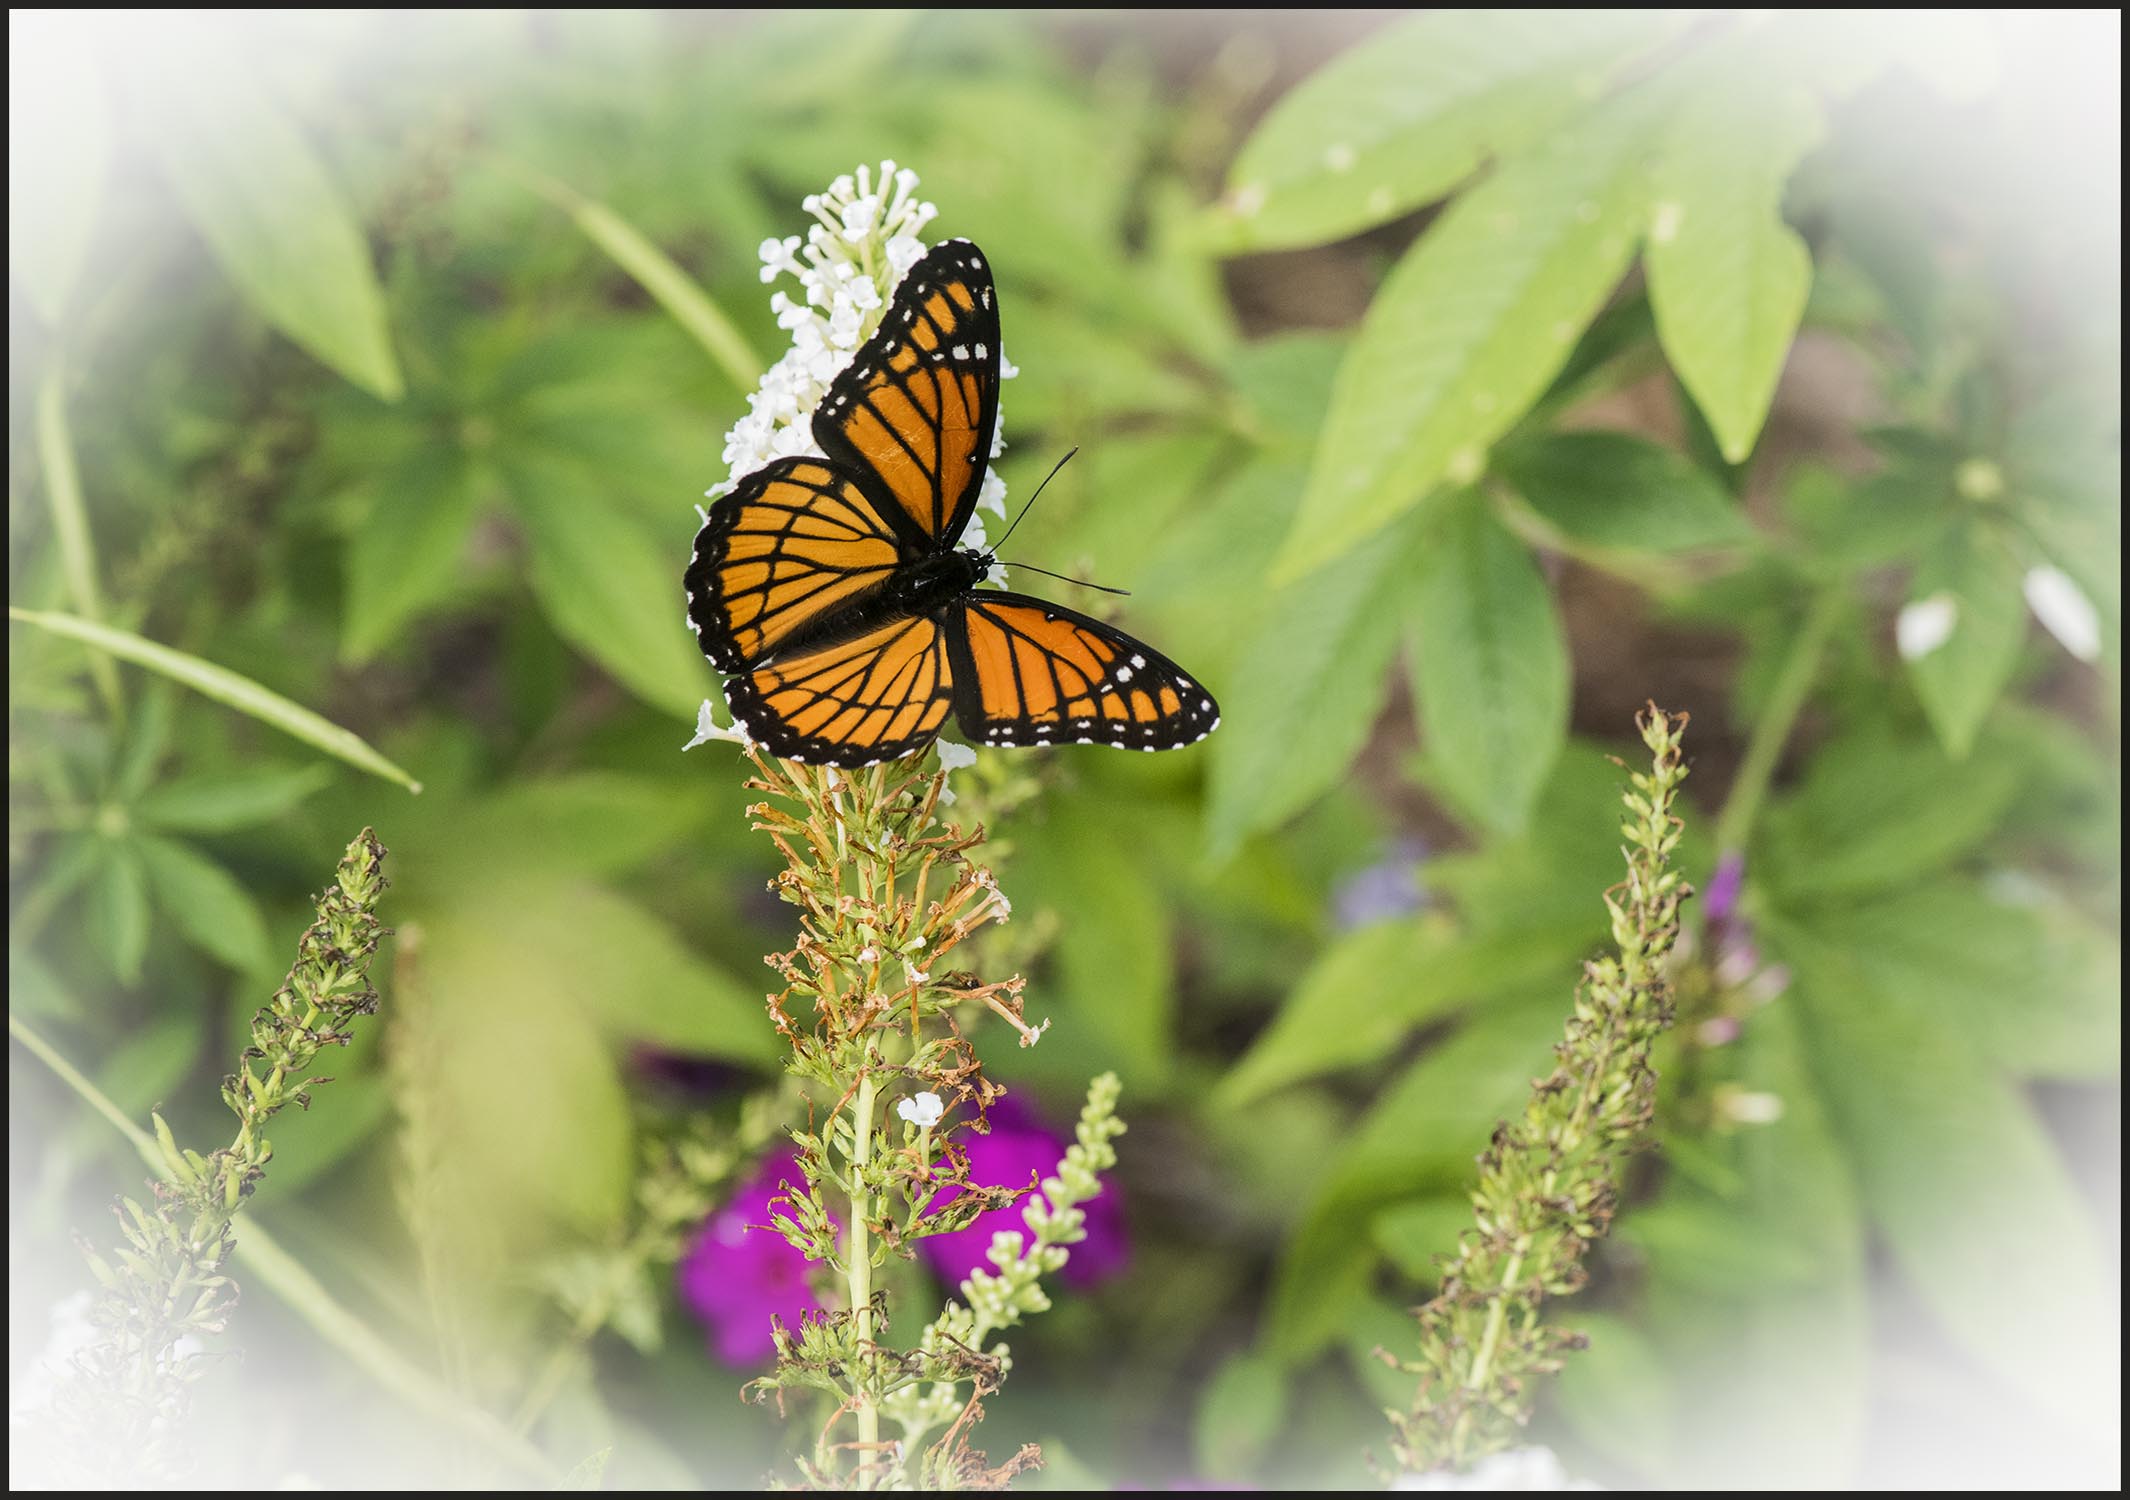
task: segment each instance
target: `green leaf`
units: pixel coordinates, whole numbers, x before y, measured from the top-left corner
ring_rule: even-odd
[[[1756,535],[1730,494],[1710,474],[1675,451],[1624,433],[1579,431],[1549,434],[1505,445],[1494,454],[1494,469],[1549,526],[1571,544],[1662,553],[1744,545]]]
[[[1520,832],[1566,741],[1571,673],[1565,637],[1549,591],[1526,547],[1498,522],[1479,493],[1469,490],[1449,498],[1413,581],[1410,608],[1419,639],[1412,666],[1416,701],[1427,761],[1440,786],[1466,815],[1498,833]]]
[[[141,133],[186,213],[240,293],[259,315],[347,379],[385,400],[397,400],[404,387],[391,345],[382,295],[363,234],[345,195],[300,129],[262,87],[249,63],[217,68],[174,67],[160,71],[153,126]]]
[[[1330,1070],[1375,1061],[1390,1053],[1418,1027],[1460,1005],[1488,999],[1506,990],[1521,990],[1555,972],[1569,985],[1590,923],[1585,921],[1551,932],[1518,931],[1496,937],[1467,937],[1436,916],[1377,923],[1343,935],[1326,946],[1253,1046],[1219,1084],[1214,1101],[1221,1108],[1239,1108],[1276,1089]]]
[[[1229,172],[1227,194],[1214,219],[1224,249],[1263,249],[1316,243],[1345,236],[1442,197],[1488,160],[1509,157],[1557,127],[1563,118],[1596,97],[1620,64],[1660,36],[1664,26],[1649,15],[1608,11],[1431,11],[1372,34],[1288,92],[1250,135]]]
[[[1387,1201],[1468,1187],[1473,1159],[1496,1123],[1519,1109],[1533,1079],[1545,1073],[1549,1047],[1557,1040],[1570,1003],[1565,985],[1553,985],[1491,1005],[1427,1053],[1387,1087],[1347,1136],[1343,1149],[1323,1167],[1310,1205],[1287,1240],[1268,1302],[1267,1345],[1286,1360],[1307,1359],[1335,1337],[1366,1290],[1375,1261],[1368,1230],[1376,1209]]]
[[[1965,761],[1946,761],[1931,741],[1894,734],[1879,726],[1870,726],[1824,745],[1814,757],[1802,785],[1767,814],[1761,843],[1770,882],[1781,894],[1808,899],[1900,885],[1944,868],[1995,832],[2019,792],[2025,774],[2013,754],[1986,742]]]
[[[136,842],[158,905],[193,943],[245,975],[259,974],[273,965],[273,946],[258,907],[240,884],[220,865],[179,842],[149,835]]]
[[[1366,741],[1388,695],[1388,667],[1396,649],[1410,538],[1403,534],[1352,556],[1282,591],[1268,604],[1237,660],[1247,665],[1226,691],[1222,729],[1212,738],[1213,764],[1207,816],[1209,848],[1218,856],[1230,854],[1248,834],[1276,825],[1334,785]]]
[[[9,607],[9,620],[30,624],[156,671],[350,764],[419,793],[421,784],[354,734],[237,673],[125,631],[61,613],[25,610]]]
[[[1971,524],[1952,533],[1919,565],[1909,590],[1910,607],[1953,608],[1952,632],[1922,656],[1903,655],[1918,697],[1947,754],[1959,760],[1969,754],[1984,721],[2012,676],[2025,640],[2027,612],[2020,564],[1992,527]]]
[[[763,364],[728,317],[694,279],[640,231],[606,204],[589,199],[557,180],[491,157],[490,161],[567,212],[578,228],[646,291],[713,358],[738,390],[747,391],[759,383]]]
[[[140,1119],[167,1100],[198,1061],[205,1030],[201,1014],[197,1009],[169,1007],[150,1013],[139,1026],[128,1026],[117,1046],[97,1062],[92,1072],[96,1086],[127,1118]],[[85,1111],[70,1123],[64,1138],[68,1145],[84,1153],[115,1145],[108,1122]]]
[[[539,890],[513,880],[509,930],[539,955],[553,987],[581,1013],[596,1020],[610,1035],[628,1043],[650,1043],[668,1050],[764,1066],[779,1056],[778,1038],[765,1010],[766,983],[744,983],[693,952],[665,924],[630,901],[598,886],[574,882],[545,882]]]
[[[1662,1352],[1642,1328],[1622,1317],[1577,1307],[1562,1320],[1564,1325],[1587,1340],[1587,1347],[1568,1356],[1561,1370],[1555,1400],[1562,1419],[1587,1443],[1611,1461],[1641,1473],[1667,1473],[1677,1447],[1679,1423],[1675,1377]]]
[[[268,822],[288,813],[331,780],[333,774],[329,767],[317,764],[205,773],[174,778],[148,789],[131,809],[144,824],[167,831],[195,833],[218,833]]]
[[[18,12],[11,21],[10,44],[17,56],[34,58],[34,65],[20,70],[11,83],[9,162],[9,274],[46,324],[60,325],[88,256],[110,172],[114,132],[106,86],[94,55],[93,31],[53,12]]]
[[[676,523],[674,552],[661,549],[639,523],[602,502],[594,475],[560,464],[516,462],[509,466],[508,483],[531,544],[530,580],[543,612],[562,636],[647,702],[691,723],[698,705],[712,694],[712,677],[688,628],[679,581],[687,528]]]
[[[1305,497],[1274,576],[1289,581],[1340,555],[1427,497],[1442,480],[1467,485],[1484,471],[1488,448],[1547,387],[1628,267],[1645,225],[1648,187],[1641,153],[1663,98],[1646,88],[1600,107],[1463,195],[1401,260],[1377,294],[1340,373]]]
[[[1977,1054],[2016,1076],[2105,1080],[2119,1070],[2121,1030],[2120,948],[2108,934],[2038,888],[1939,879],[1868,901],[1840,900],[1798,909],[1788,916],[1814,939],[1846,954],[1874,992],[1890,996],[1967,1038]]]
[[[2076,1428],[2113,1421],[2117,1410],[2108,1393],[2113,1359],[2094,1341],[2096,1311],[2111,1306],[2115,1279],[2092,1212],[2029,1101],[1932,1008],[1876,983],[1855,956],[1787,924],[1769,929],[1770,942],[1796,971],[1795,999],[1808,1018],[1811,1062],[1876,1224],[1910,1284],[1956,1342],[1983,1366]]]
[[[702,827],[710,804],[697,786],[658,778],[592,771],[518,781],[504,787],[450,818],[447,847],[437,847],[427,861],[444,869],[443,884],[455,878],[478,878],[482,870],[531,868],[596,876],[625,874],[638,868],[648,859],[688,839]]]
[[[1781,217],[1784,186],[1798,162],[1820,139],[1824,129],[1817,102],[1803,87],[1783,82],[1779,68],[1725,68],[1668,125],[1657,164],[1646,266],[1659,337],[1667,356],[1716,436],[1726,461],[1742,464],[1758,438],[1809,295],[1813,269],[1807,246]]]
[[[1172,919],[1168,904],[1156,897],[1146,872],[1145,849],[1107,836],[1121,812],[1114,803],[1088,798],[1059,800],[1041,839],[1029,839],[1015,854],[1011,888],[1016,905],[1056,913],[1059,923],[1053,945],[1057,994],[1070,1011],[1059,1030],[1086,1030],[1092,1050],[1134,1079],[1134,1088],[1164,1088],[1174,1062],[1171,1030],[1175,1001]],[[1039,1004],[1030,1019],[1044,1014]]]
[[[1192,1433],[1197,1472],[1214,1479],[1239,1479],[1251,1473],[1283,1428],[1288,1408],[1287,1375],[1277,1362],[1257,1353],[1242,1353],[1227,1360],[1207,1382],[1195,1414]]]
[[[482,493],[480,472],[454,449],[441,456],[428,453],[385,472],[364,486],[374,495],[346,548],[346,597],[343,605],[342,652],[350,661],[362,662],[395,639],[407,622],[420,612],[449,599],[462,580],[465,544],[478,512]]]
[[[87,931],[125,985],[137,984],[142,975],[149,930],[148,882],[140,852],[134,841],[103,840],[88,885],[86,911]]]

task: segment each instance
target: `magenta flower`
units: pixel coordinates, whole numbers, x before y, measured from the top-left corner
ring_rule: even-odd
[[[980,1185],[1019,1188],[1053,1174],[1071,1141],[1047,1127],[1033,1112],[1010,1097],[991,1107],[989,1135],[966,1133],[957,1137],[969,1157],[971,1180]],[[1101,1194],[1084,1204],[1086,1239],[1069,1247],[1070,1257],[1060,1276],[1068,1284],[1085,1290],[1113,1276],[1125,1267],[1130,1256],[1122,1209],[1114,1182],[1105,1180]],[[1027,1234],[1022,1215],[1026,1197],[1012,1207],[990,1210],[961,1229],[923,1239],[918,1248],[940,1277],[956,1287],[973,1269],[993,1270],[986,1256],[994,1235],[1002,1229]],[[959,1195],[959,1188],[943,1193],[931,1206],[936,1210]]]
[[[775,1210],[769,1205],[783,1180],[798,1180],[795,1152],[786,1151],[768,1159],[705,1224],[677,1267],[677,1282],[684,1303],[708,1328],[710,1345],[721,1362],[738,1367],[760,1367],[775,1355],[770,1317],[781,1316],[787,1328],[796,1329],[801,1314],[821,1307],[810,1286],[810,1261],[773,1229],[748,1227],[768,1225]]]
[[[1704,910],[1707,920],[1713,924],[1726,924],[1734,917],[1742,892],[1745,869],[1743,854],[1731,852],[1722,856],[1704,897]]]

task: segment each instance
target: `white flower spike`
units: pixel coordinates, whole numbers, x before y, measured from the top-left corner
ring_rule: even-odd
[[[745,749],[753,743],[745,728],[736,721],[728,727],[719,723],[716,703],[706,699],[699,707],[694,737],[682,747],[684,752],[708,742],[717,741],[731,742]]]

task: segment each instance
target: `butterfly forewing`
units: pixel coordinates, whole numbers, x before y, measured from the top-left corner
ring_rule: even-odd
[[[731,673],[765,657],[781,643],[886,581],[904,557],[897,539],[851,479],[819,459],[780,459],[744,479],[735,491],[714,503],[697,537],[693,561],[685,576],[690,621],[706,655],[720,671]]]
[[[1218,723],[1218,708],[1211,696],[1167,658],[1113,627],[1048,602],[1000,591],[974,591],[947,624],[956,683],[955,712],[964,733],[978,744],[1019,745],[1094,743],[1147,750],[1175,748],[1204,738]]]
[[[830,643],[802,646],[766,665],[728,677],[726,695],[735,718],[755,741],[779,758],[847,767],[901,757],[922,748],[942,726],[952,700],[952,678],[944,631],[928,617],[905,616]]]
[[[952,546],[967,525],[988,466],[996,420],[1000,362],[998,310],[990,270],[975,246],[959,240],[941,243],[916,263],[901,282],[877,333],[832,384],[812,422],[815,439],[830,458],[856,475],[889,524],[922,550]]]

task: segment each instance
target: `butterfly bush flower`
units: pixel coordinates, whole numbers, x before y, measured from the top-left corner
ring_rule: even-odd
[[[763,241],[759,249],[762,282],[771,285],[786,277],[797,281],[797,295],[780,287],[770,298],[779,326],[792,335],[793,347],[765,373],[760,388],[748,397],[750,411],[727,432],[723,456],[729,475],[710,495],[723,494],[760,467],[786,456],[824,456],[811,435],[811,416],[832,383],[878,326],[899,281],[928,249],[922,235],[939,210],[917,196],[918,174],[887,160],[836,179],[825,194],[809,195],[801,204],[814,221],[803,241],[797,235]],[[1005,486],[994,469],[988,471],[961,545],[987,550],[983,512],[1005,515]],[[994,464],[1005,448],[1002,421],[995,427],[991,456]],[[1009,379],[1019,372],[1001,351],[1000,375]],[[993,567],[990,582],[1004,583],[1004,569]]]
[[[677,1283],[684,1303],[707,1328],[711,1347],[721,1362],[737,1367],[763,1367],[775,1353],[772,1317],[791,1325],[821,1306],[811,1287],[811,1264],[803,1253],[766,1226],[775,1211],[772,1204],[782,1182],[797,1176],[796,1154],[787,1151],[770,1158],[703,1227],[677,1269]]]

